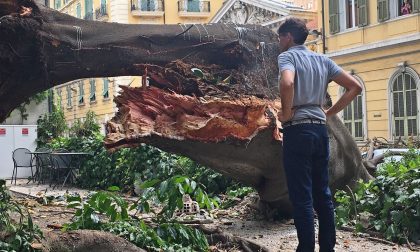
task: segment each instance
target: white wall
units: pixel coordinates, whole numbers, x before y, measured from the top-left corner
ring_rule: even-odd
[[[26,110],[28,110],[24,113],[28,114],[27,120],[22,121],[20,114],[21,113],[17,110],[12,111],[11,115],[2,123],[0,123],[0,124],[7,125],[33,125],[37,124],[37,121],[40,116],[48,112],[48,99],[43,100],[40,104],[37,105],[33,100],[29,105],[26,106]]]

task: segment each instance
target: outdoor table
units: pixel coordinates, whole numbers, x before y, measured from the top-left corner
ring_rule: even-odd
[[[91,155],[90,153],[82,152],[51,152],[50,155],[59,159],[65,164],[65,167],[61,167],[68,170],[67,174],[65,176],[64,183],[63,181],[62,187],[62,189],[71,175],[73,179],[74,178],[75,178],[74,170],[76,170],[80,169],[81,161],[82,159],[77,157],[82,157],[84,156]],[[54,189],[56,185],[52,188]]]
[[[40,166],[41,162],[39,156],[40,155],[45,154],[49,154],[52,152],[50,151],[33,151],[29,152],[26,152],[26,154],[30,154],[32,160],[35,160],[35,166],[36,170],[35,173],[32,178],[28,180],[28,184],[31,180],[35,181],[38,178],[40,182],[40,178],[37,176],[40,176],[41,172],[40,170],[41,168]]]

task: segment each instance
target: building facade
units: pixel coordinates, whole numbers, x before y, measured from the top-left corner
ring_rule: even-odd
[[[49,7],[53,8],[61,12],[81,19],[123,23],[130,24],[162,24],[193,23],[207,23],[223,5],[223,0],[108,0],[50,0]],[[54,87],[54,92],[55,102],[64,112],[67,123],[71,126],[75,120],[83,120],[88,111],[93,111],[98,117],[98,122],[102,125],[112,118],[116,111],[115,105],[113,101],[114,96],[118,94],[120,85],[141,86],[141,77],[131,76],[122,76],[120,77],[111,77],[95,78],[71,81]]]
[[[382,137],[389,140],[408,139],[412,138],[419,139],[420,133],[420,77],[420,0],[408,0],[410,6],[404,5],[403,0],[318,0],[318,23],[323,31],[317,40],[312,42],[316,45],[317,51],[323,52],[356,78],[363,85],[363,92],[340,115],[343,121],[357,141],[361,143],[374,137]],[[337,84],[331,84],[329,90],[334,102],[342,95],[343,91]]]

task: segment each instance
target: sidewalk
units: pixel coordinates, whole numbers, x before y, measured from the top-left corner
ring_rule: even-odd
[[[29,181],[26,179],[18,179],[16,184],[11,184],[10,180],[6,180],[6,186],[11,192],[25,195],[36,198],[41,197],[48,196],[52,196],[57,197],[62,196],[66,194],[73,194],[77,193],[83,197],[89,194],[92,191],[77,188],[70,185],[64,187],[58,186],[54,189],[47,184],[39,184],[36,182],[32,182],[26,183]]]

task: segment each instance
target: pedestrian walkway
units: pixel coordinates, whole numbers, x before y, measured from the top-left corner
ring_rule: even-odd
[[[58,187],[54,189],[47,184],[38,184],[37,182],[33,182],[27,183],[29,181],[26,179],[18,179],[16,185],[10,183],[10,180],[7,180],[7,187],[11,192],[25,195],[30,196],[36,198],[40,197],[49,196],[58,197],[63,196],[66,194],[78,194],[83,197],[87,196],[91,191],[77,188],[76,187],[68,186],[64,188]]]

